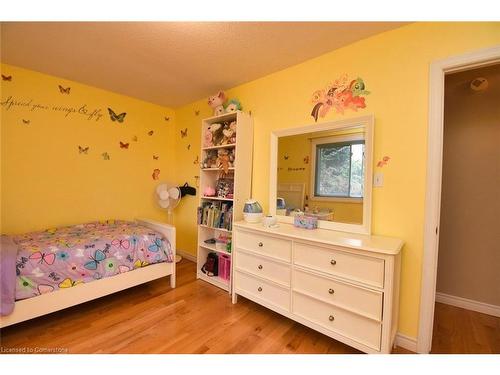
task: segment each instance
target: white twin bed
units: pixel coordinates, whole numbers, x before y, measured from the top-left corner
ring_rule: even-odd
[[[144,283],[170,275],[170,286],[175,289],[176,271],[175,254],[176,234],[175,227],[167,224],[144,219],[137,219],[136,223],[162,235],[169,243],[172,256],[171,262],[160,262],[138,267],[131,267],[130,272],[119,273],[112,276],[98,279],[91,282],[82,283],[74,287],[60,288],[49,293],[40,293],[36,296],[16,301],[14,309],[10,315],[0,316],[0,328],[8,326],[37,317],[70,307]],[[87,262],[90,269],[95,260]]]

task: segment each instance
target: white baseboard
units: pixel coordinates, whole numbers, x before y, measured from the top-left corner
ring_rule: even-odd
[[[442,303],[458,307],[465,309],[474,311],[490,315],[497,317],[500,317],[500,306],[485,303],[464,298],[450,295],[444,293],[436,292],[436,302]]]
[[[188,260],[196,263],[196,256],[193,255],[182,250],[176,249],[176,254],[179,255]]]
[[[417,339],[403,334],[398,332],[396,335],[395,340],[395,345],[413,352],[416,353],[417,351]]]

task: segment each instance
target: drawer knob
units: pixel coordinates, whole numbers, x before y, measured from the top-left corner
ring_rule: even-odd
[[[336,260],[332,259],[330,262],[331,265],[336,265]]]
[[[258,287],[258,291],[261,292],[262,291],[262,287]]]
[[[334,289],[331,288],[328,290],[329,294],[334,294]]]
[[[261,242],[259,242],[258,245],[259,247],[263,247],[263,243]]]
[[[329,316],[329,321],[334,321],[334,316],[332,315]]]
[[[258,267],[259,270],[262,270],[263,268],[262,264],[261,266],[260,264]]]

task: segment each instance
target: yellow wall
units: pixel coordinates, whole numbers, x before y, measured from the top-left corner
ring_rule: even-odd
[[[174,180],[174,111],[170,109],[81,84],[8,65],[1,65],[2,75],[12,75],[12,82],[2,81],[1,103],[10,96],[21,101],[32,100],[32,104],[42,104],[50,106],[48,110],[14,106],[8,109],[6,104],[1,106],[1,144],[2,194],[1,199],[2,233],[16,233],[100,219],[112,218],[131,219],[142,216],[166,221],[166,213],[157,208],[153,193],[158,182],[152,179],[153,168],[161,169],[160,180]],[[96,121],[79,114],[71,114],[65,118],[65,113],[52,110],[52,106],[70,106],[79,109],[84,103],[89,110],[98,109],[103,117]],[[127,112],[123,123],[111,122],[107,107],[118,113]],[[79,154],[78,145],[90,147],[87,155]],[[58,86],[71,87],[69,95],[60,93]],[[130,144],[128,150],[119,148],[119,141]],[[106,161],[100,155],[107,151],[111,159]],[[153,154],[158,155],[160,160],[153,160]],[[29,125],[23,123],[22,119],[31,121]],[[134,136],[139,137],[137,142],[131,141]],[[151,130],[155,131],[151,137],[147,133]],[[164,116],[171,117],[167,123]]]
[[[399,331],[413,338],[417,336],[423,244],[423,231],[426,164],[429,65],[431,61],[500,44],[500,23],[418,23],[377,35],[289,68],[226,91],[229,97],[239,97],[245,111],[251,110],[254,118],[254,148],[252,194],[268,210],[269,168],[269,143],[271,130],[314,124],[311,114],[311,94],[345,73],[352,77],[362,77],[371,93],[366,98],[367,108],[357,112],[347,111],[342,115],[330,112],[321,122],[374,113],[375,117],[374,166],[385,154],[391,157],[390,162],[380,170],[384,173],[384,187],[373,189],[373,205],[372,228],[374,234],[400,237],[406,241],[402,255],[402,270]],[[179,238],[178,247],[194,254],[196,247],[196,198],[184,201],[175,214]],[[199,147],[201,118],[212,115],[205,98],[176,110],[177,130],[188,127],[193,146]],[[181,145],[176,145],[179,161],[176,174],[183,180],[199,173]],[[194,110],[202,111],[195,117]]]
[[[305,183],[305,196],[310,199],[305,199],[305,204],[308,204],[310,209],[331,209],[334,213],[334,221],[348,223],[362,223],[363,213],[363,206],[362,202],[346,202],[316,199],[311,201],[310,196],[311,172],[312,158],[316,156],[311,154],[311,137],[325,137],[338,136],[346,134],[352,134],[362,132],[359,130],[324,132],[320,134],[310,133],[278,138],[278,171],[277,175],[278,183]],[[305,157],[308,157],[308,162],[303,161]],[[289,158],[285,159],[285,155]]]
[[[200,168],[193,162],[199,154],[201,119],[213,115],[204,98],[175,110],[175,123],[172,110],[79,84],[2,64],[2,73],[13,74],[12,85],[2,82],[2,101],[9,95],[28,97],[52,104],[67,103],[101,109],[105,116],[97,123],[80,118],[66,119],[60,112],[32,113],[15,109],[1,111],[2,129],[2,232],[16,232],[107,217],[132,218],[140,215],[164,220],[165,214],[156,208],[152,192],[156,184],[151,178],[152,169],[160,165],[162,179],[171,179],[180,184],[188,182],[194,185]],[[269,142],[271,130],[314,124],[311,115],[311,94],[345,73],[352,77],[362,77],[371,93],[366,97],[367,107],[356,112],[348,111],[343,115],[331,111],[321,122],[374,113],[375,118],[374,166],[385,154],[392,158],[384,168],[384,188],[374,188],[372,226],[374,234],[404,238],[399,331],[413,337],[417,336],[423,236],[428,99],[428,71],[430,61],[500,44],[500,23],[419,23],[377,35],[227,91],[228,97],[239,97],[246,112],[251,110],[254,118],[254,146],[252,195],[268,210]],[[186,196],[176,210],[175,220],[178,232],[177,248],[196,254],[196,197]],[[128,113],[124,125],[111,122],[106,112],[106,106]],[[140,137],[137,144],[131,143],[131,150],[123,151],[117,146],[120,140],[130,140],[133,135]],[[78,144],[91,145],[91,153],[82,159],[77,151]],[[62,96],[57,88],[58,84],[72,87],[70,96]],[[100,157],[101,151],[108,151],[113,159],[106,163]],[[25,127],[19,122],[27,116],[32,123]],[[180,130],[186,128],[189,136],[181,139]],[[149,129],[155,130],[155,136],[149,139],[146,134]],[[161,156],[156,164],[152,159],[153,152]],[[170,123],[164,121],[164,115],[171,115]]]

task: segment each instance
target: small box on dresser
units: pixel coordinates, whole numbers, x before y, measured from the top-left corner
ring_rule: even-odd
[[[295,227],[291,224],[280,223],[279,228],[266,228],[259,224],[250,224],[241,221],[233,224],[233,303],[237,303],[237,296],[240,295],[346,344],[368,353],[390,353],[394,344],[398,324],[400,268],[402,241],[394,238],[346,233],[322,229],[310,230]]]

